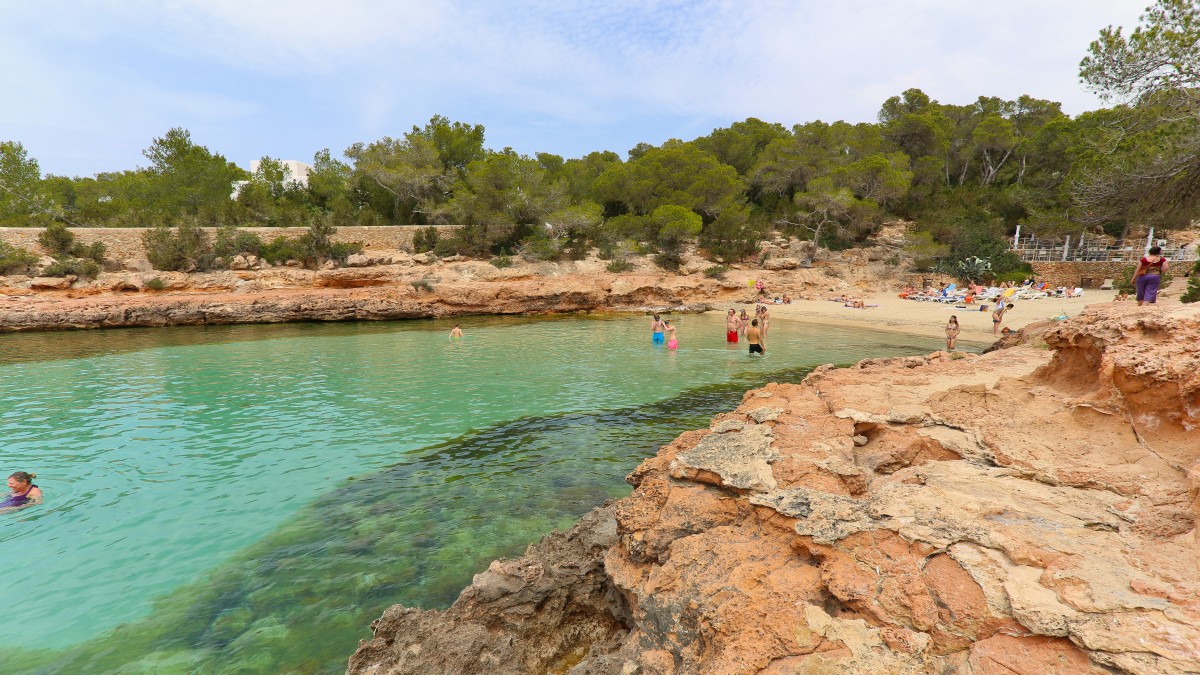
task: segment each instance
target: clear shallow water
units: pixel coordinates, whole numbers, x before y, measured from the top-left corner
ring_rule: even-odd
[[[448,322],[215,327],[0,336],[0,431],[4,436],[4,470],[37,470],[48,504],[0,517],[0,605],[6,608],[0,631],[0,671],[89,672],[320,672],[340,669],[371,619],[392,603],[444,607],[492,558],[519,554],[525,545],[610,497],[628,494],[622,478],[644,457],[679,433],[738,403],[744,390],[770,380],[799,379],[807,366],[935,350],[938,340],[778,322],[765,360],[726,347],[720,317],[677,316],[682,348],[675,354],[650,346],[644,319],[479,319],[463,322],[467,340],[447,341]]]

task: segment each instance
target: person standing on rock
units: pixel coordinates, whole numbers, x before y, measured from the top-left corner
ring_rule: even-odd
[[[738,317],[735,309],[731,308],[728,312],[726,320],[727,335],[726,333],[727,343],[738,344],[738,338],[741,327],[741,322]]]
[[[945,330],[946,332],[947,348],[947,352],[954,351],[957,337],[960,331],[959,322],[954,314],[950,318]]]
[[[993,327],[994,335],[998,336],[1000,332],[1000,326],[1006,312],[1014,307],[1013,303],[1006,304],[1001,301],[992,313]]]
[[[1161,275],[1165,273],[1168,261],[1161,255],[1161,247],[1153,246],[1148,250],[1148,254],[1140,259],[1138,267],[1133,276],[1136,289],[1136,298],[1138,306],[1142,306],[1145,302],[1156,304],[1157,293],[1161,282]]]
[[[662,344],[664,341],[664,322],[661,321],[659,316],[656,312],[653,316],[653,319],[651,327],[652,331],[652,344]]]
[[[749,345],[749,355],[757,353],[761,355],[765,355],[765,340],[759,328],[759,323],[758,319],[753,319],[746,331],[746,335]]]

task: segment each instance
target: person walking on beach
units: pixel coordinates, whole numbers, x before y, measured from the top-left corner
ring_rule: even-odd
[[[451,340],[464,338],[463,332],[460,327],[458,323],[455,323],[451,331],[449,336]]]
[[[947,343],[947,352],[954,351],[957,337],[960,331],[959,323],[956,316],[952,315],[950,318],[945,330]]]
[[[734,308],[728,310],[726,319],[727,339],[727,343],[738,344],[738,337],[741,326],[741,322],[738,317]]]
[[[13,510],[40,503],[43,496],[41,490],[31,481],[36,477],[36,473],[29,473],[18,470],[10,475],[7,483],[10,490],[10,495],[0,502],[0,511]]]
[[[668,350],[675,351],[678,347],[678,343],[676,331],[676,327],[672,325],[670,321],[668,320],[663,322],[663,327],[667,335],[667,341],[666,343]]]
[[[1138,267],[1133,276],[1136,289],[1136,298],[1138,306],[1142,306],[1147,302],[1151,304],[1156,304],[1157,295],[1161,282],[1161,275],[1165,273],[1168,261],[1161,255],[1161,247],[1153,246],[1148,250],[1148,254],[1140,259]]]
[[[651,327],[652,331],[652,344],[662,344],[664,341],[664,324],[660,319],[660,317],[657,313],[653,314],[653,319]]]
[[[1000,331],[1000,325],[1006,312],[1014,307],[1013,303],[1006,304],[1001,301],[992,313],[993,327],[994,335],[998,336]]]
[[[760,332],[758,319],[753,319],[746,331],[746,335],[749,345],[749,354],[752,355],[756,353],[763,355],[765,354],[765,339]]]

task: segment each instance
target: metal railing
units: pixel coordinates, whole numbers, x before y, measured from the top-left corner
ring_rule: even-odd
[[[1147,247],[1142,245],[1116,244],[1109,244],[1094,240],[1089,242],[1085,237],[1073,245],[1069,237],[1063,240],[1044,240],[1033,237],[1015,239],[1012,248],[1025,262],[1110,262],[1135,263],[1146,253]],[[1195,245],[1176,246],[1157,242],[1162,250],[1162,256],[1173,262],[1193,262],[1200,258],[1200,249]]]

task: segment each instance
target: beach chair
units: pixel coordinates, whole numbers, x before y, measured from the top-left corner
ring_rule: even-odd
[[[1100,286],[1100,290],[1113,290],[1114,286],[1114,279],[1108,278],[1110,279],[1104,279]]]

